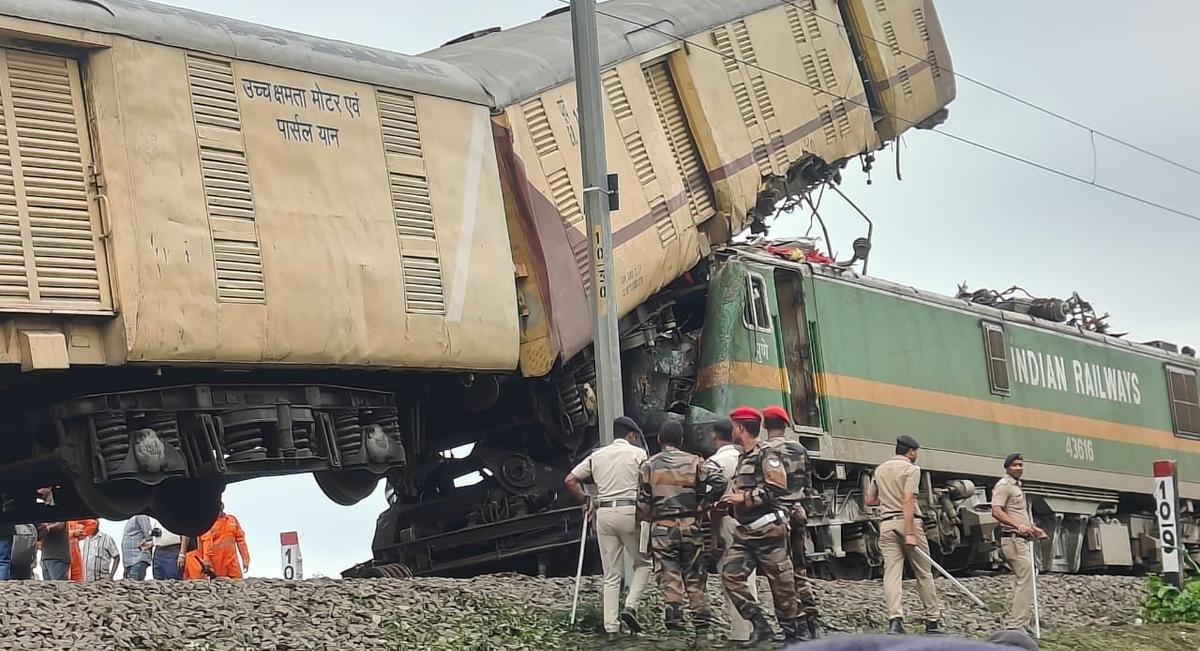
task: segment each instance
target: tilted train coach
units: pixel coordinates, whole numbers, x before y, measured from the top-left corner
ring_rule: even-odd
[[[570,526],[561,496],[544,488],[594,438],[575,121],[567,15],[552,15],[521,28],[466,40],[417,57],[300,35],[139,0],[0,0],[0,368],[6,387],[0,398],[0,495],[8,522],[152,512],[174,531],[195,532],[209,525],[226,482],[271,474],[314,472],[326,495],[343,504],[363,499],[388,472],[397,543],[428,543],[436,536],[480,542],[500,555],[547,527]],[[614,1],[600,5],[609,165],[626,182],[615,221],[620,304],[630,347],[647,345],[663,314],[645,308],[734,234],[769,215],[778,199],[827,180],[850,158],[875,150],[907,128],[938,124],[955,92],[949,57],[931,2],[917,0]],[[472,465],[492,475],[480,488],[454,490],[455,465]],[[470,460],[447,459],[441,452],[464,442],[477,444]],[[54,508],[36,503],[34,488],[58,486]]]

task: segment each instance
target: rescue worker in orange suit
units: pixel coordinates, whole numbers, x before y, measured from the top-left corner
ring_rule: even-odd
[[[235,517],[226,513],[222,504],[220,514],[208,532],[201,536],[200,543],[201,558],[205,568],[217,577],[242,578],[244,572],[249,570],[250,559],[243,529]],[[241,559],[239,564],[239,554]]]
[[[198,580],[206,577],[202,560],[202,550],[200,546],[203,540],[203,536],[199,537],[191,536],[181,536],[180,554],[178,560],[182,580]]]
[[[83,581],[84,575],[84,570],[79,543],[82,539],[95,534],[98,529],[99,521],[94,519],[84,519],[80,520],[73,520],[68,522],[69,545],[70,563],[68,577],[70,581]]]

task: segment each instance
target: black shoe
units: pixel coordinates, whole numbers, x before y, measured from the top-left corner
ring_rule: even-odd
[[[819,626],[818,615],[814,614],[808,617],[806,622],[810,640],[816,640],[822,637]]]
[[[893,618],[889,620],[889,624],[887,632],[888,635],[904,635],[906,632],[903,626],[903,618]]]
[[[788,638],[790,641],[803,642],[814,639],[811,633],[810,623],[813,617],[801,619],[796,621],[789,633]]]
[[[774,633],[770,625],[763,616],[760,614],[752,620],[753,630],[749,638],[739,644],[739,648],[752,648],[759,644],[773,639]]]
[[[644,630],[637,618],[635,611],[631,608],[625,608],[620,615],[620,619],[629,629],[633,633],[640,633]]]
[[[942,627],[940,621],[934,620],[930,621],[927,621],[925,625],[925,635],[945,635],[946,631]]]

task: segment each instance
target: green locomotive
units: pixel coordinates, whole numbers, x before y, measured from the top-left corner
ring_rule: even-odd
[[[687,346],[660,346],[642,353],[658,361],[629,360],[635,386],[677,386],[693,368],[686,416],[696,447],[706,445],[707,423],[739,404],[783,404],[792,415],[796,433],[814,455],[816,498],[810,522],[813,554],[833,576],[860,576],[879,564],[875,530],[859,496],[873,466],[891,456],[895,436],[908,433],[922,441],[923,509],[930,541],[951,568],[994,564],[994,520],[983,510],[1007,452],[1021,451],[1030,464],[1025,478],[1037,521],[1052,535],[1040,561],[1048,572],[1152,569],[1158,562],[1157,528],[1150,503],[1152,460],[1166,458],[1178,461],[1183,541],[1200,545],[1192,502],[1200,496],[1200,410],[1196,380],[1200,365],[1189,348],[1181,355],[1163,343],[1139,344],[1019,312],[933,294],[869,277],[837,265],[795,263],[749,245],[718,251],[708,273],[702,328]],[[667,364],[664,360],[694,347],[694,364]],[[648,401],[627,400],[634,412],[653,420]],[[680,299],[675,308],[686,315],[686,302]]]

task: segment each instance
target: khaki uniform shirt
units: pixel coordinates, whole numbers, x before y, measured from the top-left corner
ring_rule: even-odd
[[[1028,507],[1020,481],[1014,479],[1007,475],[998,481],[993,490],[992,507],[998,507],[1019,524],[1030,526],[1031,522],[1029,516]],[[1002,524],[1002,531],[1015,533],[1017,529]]]
[[[920,468],[906,457],[898,455],[879,465],[876,469],[873,480],[880,503],[881,515],[885,519],[903,514],[903,500],[905,495],[914,495],[919,494]],[[919,503],[914,500],[914,518],[919,521],[921,514]]]
[[[596,450],[573,469],[570,473],[582,482],[590,480],[597,486],[597,500],[612,500],[621,499],[636,500],[638,496],[639,467],[647,458],[647,452],[622,438]]]

